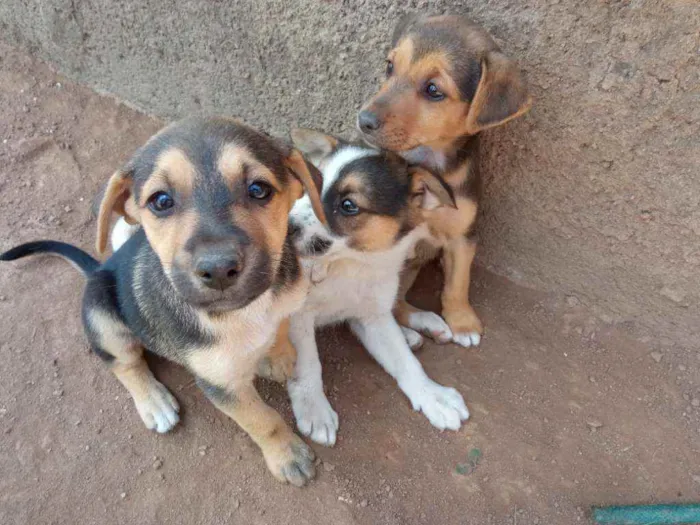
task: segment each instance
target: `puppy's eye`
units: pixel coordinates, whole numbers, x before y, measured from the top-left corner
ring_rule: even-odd
[[[248,195],[252,198],[258,200],[264,200],[269,198],[272,193],[272,187],[268,184],[264,182],[259,181],[251,183],[248,187]]]
[[[174,205],[174,201],[172,197],[167,193],[162,191],[158,191],[152,195],[148,200],[148,206],[153,212],[157,214],[161,214],[171,209]]]
[[[386,75],[387,77],[391,76],[393,72],[394,66],[393,62],[391,60],[387,60],[386,63]]]
[[[340,208],[341,212],[345,215],[350,216],[358,214],[360,210],[358,206],[350,199],[346,199],[341,202]]]
[[[437,101],[444,100],[445,96],[434,82],[429,82],[425,87],[425,94],[430,100]]]

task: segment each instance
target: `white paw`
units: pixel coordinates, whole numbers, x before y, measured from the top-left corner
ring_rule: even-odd
[[[458,333],[454,334],[452,340],[456,343],[466,348],[479,345],[481,340],[480,334],[476,332],[468,332],[464,333]]]
[[[404,390],[412,403],[414,410],[423,412],[433,426],[441,430],[447,429],[458,430],[462,422],[469,418],[469,412],[460,393],[453,388],[442,386],[426,378],[415,385]]]
[[[131,225],[127,223],[124,217],[120,217],[116,222],[112,231],[111,240],[112,251],[115,252],[137,231],[140,226],[139,224]]]
[[[331,446],[335,445],[339,422],[338,415],[333,409],[322,391],[317,393],[301,392],[291,387],[290,392],[291,401],[299,432],[315,442],[325,446]]]
[[[165,433],[171,430],[179,421],[179,405],[177,401],[164,385],[153,378],[148,394],[144,399],[134,400],[138,412],[146,427],[159,433]]]
[[[426,311],[421,311],[409,314],[408,319],[408,323],[410,328],[427,336],[441,344],[452,341],[452,331],[442,317],[432,312]]]
[[[412,350],[416,350],[422,346],[424,342],[423,337],[419,333],[412,329],[404,327],[400,327],[402,331],[407,343]]]

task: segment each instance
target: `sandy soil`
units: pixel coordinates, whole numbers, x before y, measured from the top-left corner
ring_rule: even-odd
[[[351,523],[556,524],[586,523],[591,505],[700,500],[700,353],[632,334],[630,328],[590,314],[576,296],[559,297],[516,286],[483,270],[476,271],[473,299],[486,324],[488,332],[479,351],[428,344],[419,354],[428,372],[436,381],[457,387],[465,395],[473,415],[462,431],[439,433],[414,412],[393,383],[342,327],[320,335],[328,393],[342,420],[339,441],[334,449],[314,447],[321,459],[316,480],[304,490],[278,484],[267,472],[260,454],[245,433],[207,402],[185,371],[167,362],[153,362],[156,373],[181,401],[184,422],[171,435],[161,436],[145,430],[124,390],[87,348],[78,317],[83,280],[70,266],[55,259],[36,259],[0,266],[0,524],[150,523],[207,524]],[[92,251],[94,225],[89,206],[99,186],[161,123],[63,79],[34,59],[0,45],[0,250],[36,238],[66,239]],[[438,270],[433,267],[420,279],[415,302],[435,308]],[[293,422],[284,390],[274,384],[260,383],[265,397]]]

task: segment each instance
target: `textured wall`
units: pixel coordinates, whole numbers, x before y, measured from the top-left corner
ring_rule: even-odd
[[[402,12],[415,9],[466,13],[487,27],[526,70],[537,102],[529,116],[485,135],[486,193],[480,262],[524,284],[571,294],[610,321],[650,329],[659,337],[691,345],[700,330],[700,181],[700,5],[695,0],[516,1],[512,0],[411,2],[306,0],[214,1],[4,0],[0,5],[0,35],[10,42],[28,48],[55,64],[65,74],[119,97],[148,112],[167,118],[200,111],[235,114],[280,135],[296,123],[351,135],[356,110],[378,84],[391,27]]]

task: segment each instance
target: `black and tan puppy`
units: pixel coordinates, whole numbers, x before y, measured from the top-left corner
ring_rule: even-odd
[[[113,210],[141,228],[102,265],[80,249],[63,243],[43,241],[18,246],[1,255],[0,260],[13,260],[30,254],[45,253],[63,256],[82,270],[88,280],[83,303],[83,323],[89,343],[133,397],[136,408],[148,428],[167,433],[178,421],[178,404],[165,386],[155,379],[142,355],[145,349],[183,365],[195,375],[199,387],[214,404],[246,430],[262,450],[268,466],[276,478],[301,486],[314,475],[313,452],[290,430],[278,413],[264,403],[253,386],[253,378],[266,357],[266,369],[291,369],[294,363],[269,361],[268,351],[278,335],[281,359],[293,357],[286,342],[287,317],[302,305],[307,290],[294,249],[287,236],[288,212],[305,189],[312,200],[319,205],[318,190],[301,154],[234,120],[194,118],[175,123],[151,138],[122,169],[111,177],[101,205],[98,220],[98,252],[104,251]],[[313,208],[324,217],[318,205]]]
[[[437,170],[452,189],[456,197],[457,209],[446,207],[436,213],[430,223],[432,242],[423,244],[405,270],[396,310],[397,319],[403,325],[445,340],[445,330],[405,300],[405,294],[412,285],[421,266],[438,255],[441,248],[445,279],[442,295],[442,314],[449,327],[453,341],[465,346],[478,345],[483,332],[481,322],[468,301],[471,266],[477,249],[474,233],[478,209],[480,186],[478,159],[478,132],[501,125],[527,112],[532,103],[517,64],[503,54],[488,33],[469,19],[459,16],[409,16],[400,22],[393,35],[392,48],[387,57],[386,78],[378,93],[370,99],[359,113],[358,126],[365,140],[373,145],[397,152],[412,163]]]

